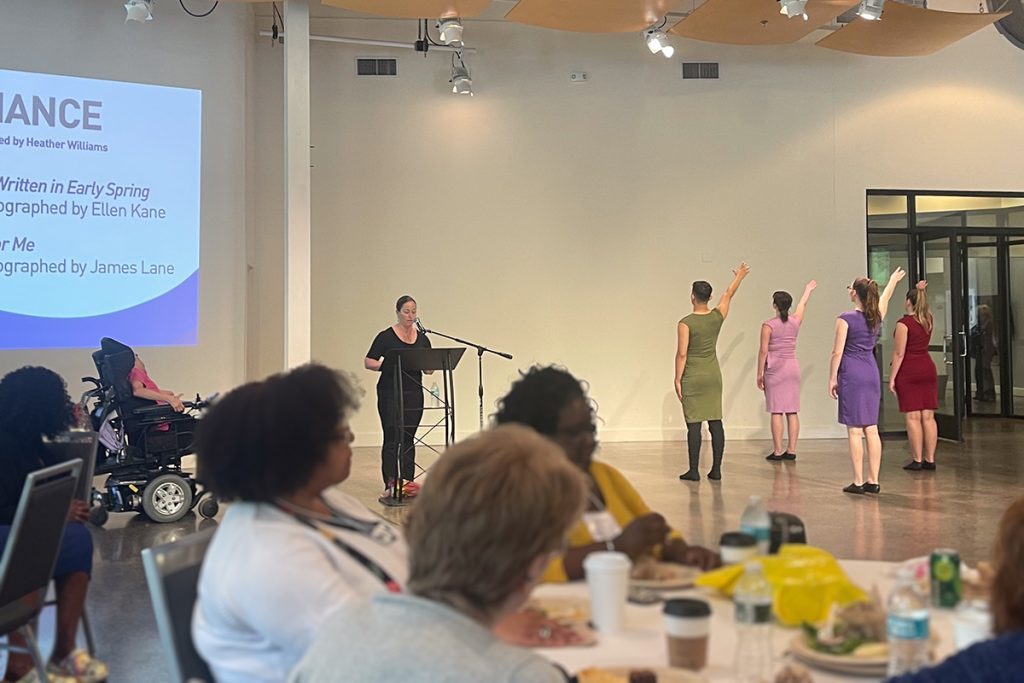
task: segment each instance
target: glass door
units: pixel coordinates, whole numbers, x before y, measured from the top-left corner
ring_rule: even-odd
[[[1024,328],[1024,274],[1024,240],[1008,242],[1008,297],[1009,301],[1007,327],[1008,348],[1005,357],[1009,365],[1009,378],[1008,385],[1010,415],[1017,417],[1024,417]]]
[[[996,237],[969,236],[962,239],[963,296],[969,360],[966,367],[965,402],[967,416],[980,415],[1002,415],[1001,367],[1007,365],[1003,358],[1007,353],[1001,335],[1006,327],[1003,298],[1000,291],[999,250]]]
[[[938,377],[938,403],[936,419],[940,438],[963,441],[963,434],[965,371],[967,356],[967,337],[962,318],[962,293],[961,262],[958,256],[955,238],[947,235],[937,237],[922,236],[920,240],[918,274],[928,281],[928,296],[934,319],[934,327],[929,349],[936,366]],[[897,293],[891,305],[902,305],[902,293]]]

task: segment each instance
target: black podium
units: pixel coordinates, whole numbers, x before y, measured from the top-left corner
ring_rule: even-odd
[[[392,488],[391,495],[382,496],[379,500],[382,504],[393,507],[406,505],[401,465],[403,455],[418,444],[428,448],[436,453],[441,453],[435,448],[422,440],[439,427],[443,427],[445,449],[455,441],[455,396],[452,372],[464,354],[465,348],[415,348],[411,349],[394,349],[386,352],[381,370],[392,373],[397,407],[395,417],[399,443],[396,452],[396,485]],[[422,438],[416,434],[419,424],[414,425],[406,423],[407,413],[404,400],[404,388],[410,383],[417,385],[420,391],[435,398],[411,373],[441,371],[443,391],[436,398],[441,405],[428,407],[425,400],[423,410],[437,410],[441,412],[440,417],[430,425]],[[408,428],[414,429],[412,444],[406,448],[404,438]]]

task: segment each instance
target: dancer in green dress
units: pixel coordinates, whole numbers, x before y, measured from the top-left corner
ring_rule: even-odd
[[[693,312],[678,322],[678,343],[675,361],[675,392],[682,403],[687,430],[689,470],[680,476],[680,480],[699,481],[698,469],[701,443],[701,425],[707,421],[712,441],[713,463],[707,478],[714,480],[721,480],[721,466],[725,440],[722,422],[722,378],[716,350],[719,333],[729,310],[732,298],[749,272],[749,267],[744,261],[734,272],[734,278],[714,309],[708,307],[712,292],[712,286],[706,281],[697,281],[692,284],[691,299]]]

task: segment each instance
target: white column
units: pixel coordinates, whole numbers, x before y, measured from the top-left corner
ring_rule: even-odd
[[[293,368],[311,359],[311,287],[310,132],[309,33],[309,0],[284,0],[285,45],[284,54],[285,190],[285,359],[285,368]]]

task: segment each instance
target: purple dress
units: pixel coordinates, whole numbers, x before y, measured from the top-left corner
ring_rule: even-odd
[[[791,316],[785,323],[777,316],[763,323],[771,329],[764,373],[764,386],[767,413],[798,413],[800,409],[800,391],[801,377],[800,366],[796,356],[796,342],[800,327],[800,320]]]
[[[878,424],[881,393],[879,368],[874,357],[873,351],[880,330],[869,328],[864,314],[859,311],[849,311],[838,316],[848,324],[848,331],[838,372],[838,422],[847,426],[864,427]]]

